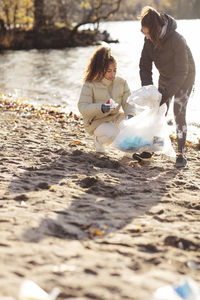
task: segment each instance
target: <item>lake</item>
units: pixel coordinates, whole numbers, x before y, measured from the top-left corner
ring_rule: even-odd
[[[15,98],[19,98],[35,105],[47,104],[66,105],[66,111],[78,112],[77,108],[77,104],[82,83],[83,75],[89,59],[91,55],[98,46],[89,46],[87,47],[68,48],[60,50],[41,50],[19,51],[8,51],[0,55],[0,63],[1,67],[0,80],[0,92],[4,94],[11,95]],[[113,43],[109,45],[118,62],[118,75],[123,76],[127,81],[131,90],[135,90],[141,87],[140,82],[138,65],[143,44],[144,37],[140,31],[140,25],[139,21],[121,21],[117,22],[110,22],[102,23],[100,27],[102,30],[106,29],[110,34],[113,39],[118,39],[119,43]],[[178,26],[177,31],[183,34],[193,54],[196,65],[196,78],[195,89],[190,99],[187,116],[188,122],[193,123],[200,124],[200,51],[199,53],[200,36],[195,32],[200,26],[200,19],[193,20],[177,20]],[[156,86],[158,75],[157,70],[154,69],[154,83]],[[197,125],[192,131],[199,130]]]

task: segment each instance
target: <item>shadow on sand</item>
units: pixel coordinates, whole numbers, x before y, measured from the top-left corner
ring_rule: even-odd
[[[37,197],[43,199],[43,191],[49,192],[50,186],[59,185],[63,190],[62,194],[53,193],[50,201],[54,201],[55,207],[58,200],[66,204],[66,209],[62,210],[52,210],[55,214],[55,218],[44,217],[38,227],[29,228],[23,233],[23,237],[26,241],[35,242],[50,236],[65,239],[87,240],[93,236],[97,237],[103,234],[104,236],[111,232],[116,232],[132,222],[135,218],[143,215],[159,202],[162,197],[168,193],[168,184],[176,175],[179,171],[172,167],[170,168],[164,165],[160,166],[156,166],[153,162],[146,166],[140,167],[131,167],[121,161],[116,160],[109,157],[97,155],[92,153],[86,153],[80,150],[76,150],[71,153],[61,150],[58,153],[58,159],[42,165],[29,168],[19,177],[11,182],[9,192],[13,194],[17,193],[14,199],[17,201],[29,201],[29,192],[34,192],[39,193]],[[73,187],[69,187],[69,182],[73,183]],[[48,153],[46,153],[46,162],[48,159]]]

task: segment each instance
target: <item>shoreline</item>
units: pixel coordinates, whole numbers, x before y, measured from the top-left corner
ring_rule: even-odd
[[[58,299],[76,299],[80,300],[105,299],[149,300],[157,288],[169,284],[174,284],[188,276],[200,284],[199,274],[200,264],[199,252],[200,248],[199,235],[200,199],[200,151],[199,144],[189,144],[187,153],[188,167],[180,170],[174,168],[174,161],[156,154],[153,159],[140,165],[112,148],[106,156],[96,154],[93,147],[93,139],[85,133],[81,118],[72,112],[65,114],[56,107],[47,107],[37,110],[32,106],[16,103],[4,103],[0,101],[1,126],[0,131],[0,201],[0,224],[1,232],[0,253],[1,257],[0,264],[2,272],[0,278],[0,297],[12,297],[17,299],[19,288],[25,279],[32,280],[48,293],[56,286],[61,290]]]

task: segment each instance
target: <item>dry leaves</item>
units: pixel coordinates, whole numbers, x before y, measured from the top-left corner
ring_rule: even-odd
[[[79,141],[75,141],[71,142],[71,145],[79,145],[83,144]]]
[[[50,188],[49,186],[49,191],[54,192],[57,190],[52,186]]]
[[[102,236],[103,234],[103,232],[93,227],[89,227],[88,232],[89,230],[89,237],[92,238],[96,236]]]
[[[59,121],[60,122],[65,122],[68,118],[72,118],[73,120],[77,121],[81,118],[72,112],[71,111],[68,115],[64,110],[65,106],[62,107],[58,105],[52,105],[50,106],[46,105],[42,105],[39,109],[35,108],[32,104],[25,103],[23,99],[9,99],[9,96],[0,94],[0,109],[5,109],[13,111],[17,111],[24,117],[30,118],[34,118],[38,119],[43,118],[48,120],[55,119]],[[28,101],[28,99],[25,100]]]

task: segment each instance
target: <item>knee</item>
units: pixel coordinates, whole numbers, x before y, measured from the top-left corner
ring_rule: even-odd
[[[109,131],[107,131],[107,136],[109,142],[110,140],[111,144],[119,132],[119,128],[115,127],[111,127]]]

